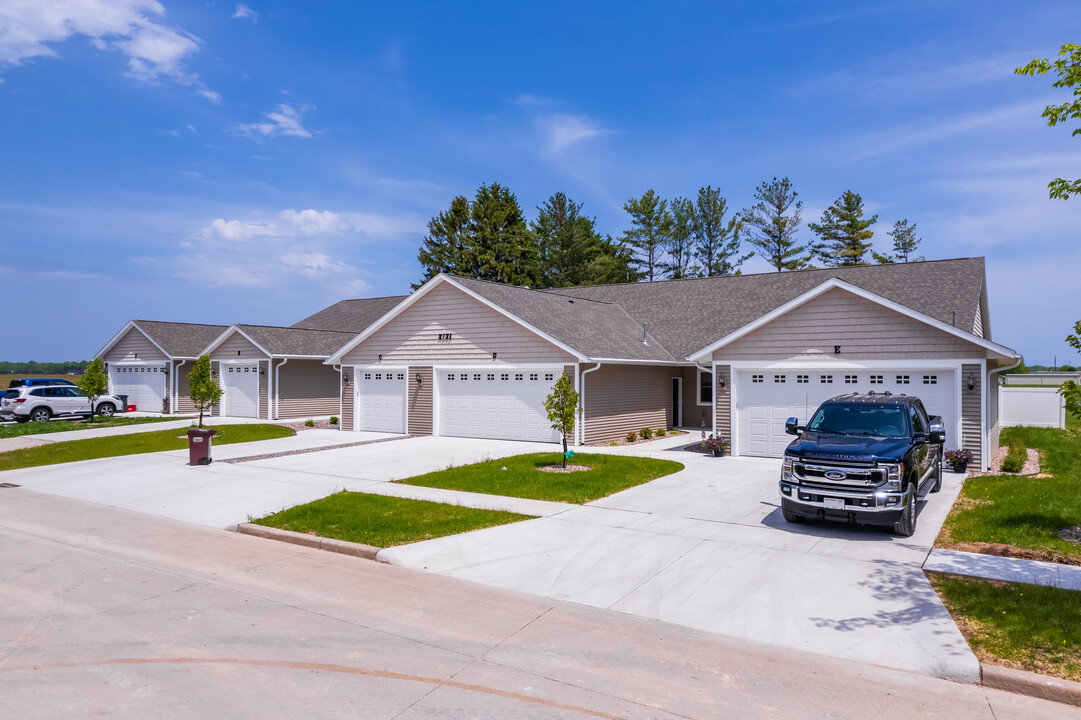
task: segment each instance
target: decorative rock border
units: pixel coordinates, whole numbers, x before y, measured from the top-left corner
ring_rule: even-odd
[[[377,561],[376,555],[382,548],[356,543],[339,540],[263,526],[251,523],[242,523],[237,526],[237,532],[263,538],[275,540],[317,549],[329,551],[370,560]]]
[[[226,463],[239,463],[297,455],[323,451],[396,441],[413,437],[412,435],[403,435],[394,437],[330,445],[279,452],[225,459],[220,461]]]

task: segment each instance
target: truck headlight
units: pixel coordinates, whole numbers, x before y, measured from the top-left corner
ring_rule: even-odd
[[[886,471],[886,482],[881,486],[883,490],[890,492],[899,492],[901,488],[901,478],[903,471],[903,465],[896,463],[884,463],[878,466]]]
[[[793,458],[786,456],[783,458],[782,471],[782,480],[787,481],[793,481]]]

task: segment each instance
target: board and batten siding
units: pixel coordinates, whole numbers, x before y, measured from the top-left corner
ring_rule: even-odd
[[[339,428],[343,430],[352,431],[354,428],[354,413],[356,388],[353,368],[342,368],[342,371],[350,378],[350,382],[341,385],[341,415]]]
[[[408,421],[407,431],[409,435],[433,435],[433,400],[434,374],[432,366],[409,366],[407,380],[409,384],[407,417]],[[419,373],[422,382],[416,383],[416,377]]]
[[[937,359],[966,359],[983,352],[971,343],[842,289],[834,288],[756,329],[747,335],[717,350],[713,355],[715,361],[854,360]],[[835,346],[840,346],[840,354],[834,352]]]
[[[606,442],[623,438],[631,431],[637,432],[646,427],[653,429],[670,426],[671,410],[671,380],[674,370],[670,367],[617,365],[605,365],[585,376],[585,440],[586,444]]]
[[[169,359],[140,331],[132,326],[124,335],[102,358],[103,362],[109,363],[124,362],[150,362],[165,361]]]
[[[211,359],[220,361],[241,360],[250,360],[266,358],[267,355],[239,333],[234,332],[211,353]]]
[[[717,387],[715,378],[715,401],[716,423],[717,429],[725,439],[731,441],[732,435],[732,405],[731,398],[732,376],[731,367],[727,365],[717,365],[716,370],[717,376],[722,376],[726,379],[725,388]]]
[[[275,364],[276,372],[278,407],[277,418],[304,418],[318,416],[333,416],[339,413],[341,378],[339,371],[319,360],[307,360],[291,359],[284,366],[280,366],[280,360]]]
[[[373,366],[380,363],[398,365],[411,365],[499,363],[550,363],[560,365],[576,361],[575,357],[451,285],[445,283],[436,287],[345,355],[341,363],[347,365]]]
[[[961,419],[962,429],[962,438],[961,447],[972,451],[979,467],[984,467],[981,443],[981,386],[985,379],[981,377],[981,366],[977,364],[963,364],[961,370],[959,381],[961,396],[962,415]],[[973,391],[968,389],[968,379],[971,373],[975,383]]]

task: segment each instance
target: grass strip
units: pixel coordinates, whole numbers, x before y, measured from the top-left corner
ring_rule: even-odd
[[[115,416],[108,418],[96,416],[92,422],[88,419],[72,420],[58,420],[46,422],[29,422],[0,426],[0,438],[7,438],[70,431],[174,421],[191,419],[184,416],[152,417],[122,417]]]
[[[1022,440],[1015,435],[1011,439],[1008,452],[1001,465],[1001,471],[1009,473],[1018,473],[1022,470],[1027,459],[1027,450]]]
[[[186,428],[181,428],[54,443],[0,453],[0,471],[103,458],[181,449],[187,448]],[[287,437],[296,434],[291,428],[266,424],[215,425],[217,432],[212,441],[214,445],[221,445]]]
[[[982,661],[1035,672],[1075,681],[1081,681],[1081,592],[1043,586],[987,580],[928,572],[930,581],[962,631],[974,653]]]
[[[539,466],[562,465],[563,453],[536,453],[484,461],[395,481],[405,484],[478,493],[579,504],[589,502],[681,470],[685,467],[679,462],[647,458],[599,454],[574,455],[567,463],[591,469],[567,473],[541,471]]]
[[[509,512],[477,509],[433,502],[343,491],[317,501],[288,509],[251,521],[255,524],[379,547],[388,547],[422,541],[525,520],[533,517]]]
[[[1012,443],[1016,437],[1023,446],[1041,450],[1043,454],[1042,472],[1053,477],[984,476],[966,479],[959,498],[946,520],[937,543],[938,547],[955,547],[964,543],[998,543],[1047,553],[1049,559],[1061,554],[1081,561],[1081,546],[1058,537],[1058,530],[1081,524],[1081,434],[1075,430],[1012,427],[1002,431],[1002,442]]]

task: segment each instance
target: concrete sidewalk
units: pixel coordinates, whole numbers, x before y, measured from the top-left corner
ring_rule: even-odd
[[[1050,586],[1071,590],[1081,591],[1081,567],[1048,562],[996,556],[936,548],[931,552],[924,566],[924,570],[1011,582]]]

